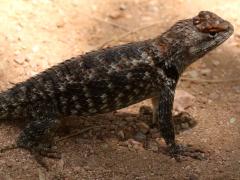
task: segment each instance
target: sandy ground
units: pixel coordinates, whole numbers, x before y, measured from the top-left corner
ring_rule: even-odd
[[[240,1],[232,0],[228,2],[221,0],[214,0],[210,1],[204,0],[193,1],[173,0],[168,1],[160,0],[74,0],[70,1],[56,0],[8,0],[0,1],[0,60],[0,88],[3,90],[63,60],[100,47],[105,44],[111,45],[150,38],[160,34],[177,20],[194,16],[201,10],[211,10],[232,22],[235,27],[235,34],[228,41],[193,65],[188,69],[184,76],[191,78],[216,80],[235,79],[240,77],[240,36],[239,32],[240,24]],[[39,166],[28,152],[21,150],[15,150],[0,155],[0,179],[127,179],[189,179],[193,180],[202,179],[240,179],[240,81],[226,81],[215,83],[203,83],[198,80],[194,82],[190,81],[181,81],[177,89],[183,89],[192,94],[196,97],[196,102],[188,111],[197,120],[198,126],[177,136],[179,142],[203,148],[207,153],[209,159],[202,161],[189,159],[179,163],[165,155],[151,150],[137,149],[133,150],[128,146],[122,145],[123,141],[114,136],[116,126],[121,122],[117,116],[102,116],[85,120],[74,119],[76,124],[63,129],[59,136],[65,136],[85,127],[100,125],[93,135],[88,131],[78,136],[59,142],[58,146],[63,154],[62,160],[48,160],[50,167],[49,173]],[[8,124],[0,123],[0,146],[6,145],[14,141],[23,126],[17,127],[14,122]],[[138,113],[139,104],[123,110],[133,115]],[[123,34],[145,26],[145,28],[127,36]],[[110,126],[113,130],[106,130],[105,126]],[[126,119],[131,121],[131,116]],[[148,100],[143,104],[149,104]],[[127,128],[125,124],[120,125]]]

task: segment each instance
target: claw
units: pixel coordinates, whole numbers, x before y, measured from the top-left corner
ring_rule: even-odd
[[[41,149],[38,153],[42,156],[55,159],[61,159],[61,153],[56,150],[50,149],[52,148],[44,148],[46,149]]]
[[[46,162],[45,160],[44,162],[43,156],[38,153],[34,152],[32,152],[32,154],[34,157],[34,158],[39,165],[48,171],[49,171],[49,168]]]
[[[8,151],[19,148],[20,147],[16,144],[12,144],[8,145],[0,149],[0,153],[4,153],[4,152]]]
[[[176,161],[181,161],[181,157],[183,156],[184,157],[190,157],[194,159],[200,160],[204,160],[206,159],[205,152],[199,149],[195,149],[189,146],[186,146],[174,144],[169,147],[170,148],[169,151],[170,155],[176,159]]]
[[[36,147],[35,147],[30,150],[35,159],[39,165],[40,165],[48,171],[49,171],[49,167],[44,159],[44,157],[56,159],[61,159],[61,153],[56,150],[55,150],[50,147],[38,146]]]
[[[22,148],[27,150],[31,152],[31,153],[34,157],[38,164],[39,164],[44,168],[47,170],[49,170],[49,168],[47,164],[44,160],[43,158],[45,157],[50,158],[57,159],[61,159],[61,153],[60,153],[56,150],[53,149],[49,147],[47,147],[43,145],[35,147],[30,148],[28,147],[22,147],[17,144],[9,144],[11,145],[4,146],[4,147],[0,149],[0,153],[2,153],[19,148]]]

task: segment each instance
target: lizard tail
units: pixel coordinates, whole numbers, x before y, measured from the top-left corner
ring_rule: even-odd
[[[3,107],[5,106],[0,105],[0,120],[6,120],[9,116],[9,115],[8,111]]]
[[[17,119],[20,117],[22,117],[22,113],[24,109],[25,107],[26,109],[26,105],[25,101],[22,100],[24,96],[24,95],[21,90],[19,85],[15,85],[15,86],[5,91],[0,93],[0,120]]]
[[[12,104],[7,101],[9,101],[5,93],[1,93],[0,96],[0,120],[6,120],[11,117],[10,114],[11,114],[11,110],[13,109],[11,105]]]

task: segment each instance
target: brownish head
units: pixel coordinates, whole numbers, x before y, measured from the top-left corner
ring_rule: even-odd
[[[204,55],[209,51],[215,48],[221,44],[231,36],[234,30],[233,26],[228,21],[224,20],[220,17],[213,13],[208,11],[201,11],[198,15],[191,20],[192,25],[195,33],[190,37],[190,41],[192,41],[192,48],[190,45],[189,51],[189,55],[193,57],[200,57]]]
[[[163,35],[164,39],[168,39],[170,43],[168,44],[172,44],[176,47],[178,47],[175,53],[178,54],[184,54],[184,57],[176,57],[174,64],[178,64],[178,67],[182,66],[181,67],[180,71],[183,71],[185,68],[196,60],[203,56],[211,50],[215,48],[221,44],[231,36],[234,30],[233,26],[229,22],[225,20],[213,13],[208,11],[201,11],[198,15],[190,19],[183,20],[178,22],[174,25]]]

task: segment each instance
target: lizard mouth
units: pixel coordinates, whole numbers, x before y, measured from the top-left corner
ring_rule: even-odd
[[[208,32],[209,36],[212,36],[213,42],[215,42],[216,45],[220,45],[221,44],[225,41],[233,34],[234,30],[233,26],[227,21],[224,21],[225,24],[227,24],[227,28],[221,31],[212,31]]]

